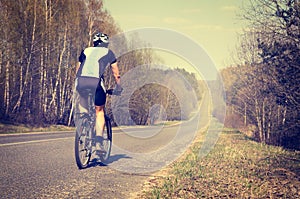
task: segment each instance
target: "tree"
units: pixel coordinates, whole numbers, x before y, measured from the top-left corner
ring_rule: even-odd
[[[66,123],[69,117],[71,107],[73,84],[75,76],[75,64],[82,49],[87,46],[90,40],[88,33],[90,31],[94,32],[100,29],[110,30],[109,33],[114,34],[119,30],[112,18],[103,8],[102,1],[98,0],[91,1],[75,0],[56,1],[50,0],[36,1],[38,0],[19,0],[13,1],[5,0],[1,0],[0,4],[1,8],[0,19],[1,24],[0,47],[0,69],[1,73],[0,86],[0,103],[4,105],[1,106],[0,113],[2,120],[39,125],[58,123]],[[106,20],[100,22],[99,19]]]
[[[299,115],[298,111],[300,107],[299,102],[299,87],[300,75],[299,66],[300,48],[299,44],[300,34],[300,5],[298,0],[252,0],[250,6],[246,8],[244,18],[248,20],[251,24],[251,37],[249,37],[249,32],[247,38],[252,38],[252,45],[248,45],[247,40],[243,41],[242,50],[242,56],[246,61],[240,64],[239,80],[230,86],[232,97],[230,102],[240,114],[244,108],[244,117],[247,113],[249,123],[254,124],[257,128],[257,137],[259,141],[274,144],[284,145],[289,147],[290,143],[286,141],[294,139],[298,142],[292,147],[299,146]]]

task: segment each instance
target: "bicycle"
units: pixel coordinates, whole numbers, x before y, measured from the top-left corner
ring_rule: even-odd
[[[79,120],[79,128],[76,128],[75,141],[75,155],[76,163],[79,169],[86,169],[89,165],[92,154],[96,152],[95,147],[97,142],[100,142],[101,149],[102,149],[100,154],[98,154],[101,162],[105,164],[107,163],[110,156],[112,143],[112,132],[111,121],[109,117],[105,114],[105,127],[102,136],[102,140],[96,140],[96,134],[95,125],[96,121],[95,116],[94,102],[93,98],[94,94],[91,91],[91,89],[85,89],[88,93],[88,113],[80,113]],[[117,93],[115,93],[113,89],[109,89],[105,94],[112,95],[120,95]]]

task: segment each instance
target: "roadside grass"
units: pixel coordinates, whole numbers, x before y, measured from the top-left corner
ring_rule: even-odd
[[[190,149],[188,153],[178,161],[169,166],[163,175],[158,176],[150,181],[147,186],[139,195],[140,198],[186,198],[190,199],[195,198],[294,198],[300,198],[300,151],[288,151],[280,147],[270,146],[255,142],[239,132],[231,129],[226,129],[220,136],[218,142],[212,151],[206,157],[199,159],[198,154],[203,137],[198,140]]]
[[[40,132],[59,131],[75,131],[75,127],[62,125],[52,125],[44,127],[35,127],[22,124],[8,124],[4,122],[2,124],[0,121],[0,134],[8,134],[21,133]],[[180,123],[178,122],[180,121],[167,121],[165,122],[153,125],[154,126],[169,126]]]
[[[32,127],[21,124],[15,125],[17,124],[10,124],[0,123],[0,134],[7,134],[20,133],[39,132],[59,131],[74,131],[75,129],[75,127],[71,127],[62,125],[53,125],[46,127]]]

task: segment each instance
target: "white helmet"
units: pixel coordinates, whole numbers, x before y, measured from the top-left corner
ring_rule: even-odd
[[[107,43],[108,45],[109,41],[108,42],[109,38],[108,35],[107,35],[103,33],[99,32],[95,34],[93,38],[93,42],[94,46],[97,46],[101,43]]]

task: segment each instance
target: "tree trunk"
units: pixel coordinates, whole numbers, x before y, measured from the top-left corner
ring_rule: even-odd
[[[52,98],[50,102],[50,106],[55,103],[55,100],[57,96],[58,88],[59,90],[58,86],[62,86],[58,83],[61,82],[61,74],[62,68],[63,56],[66,50],[67,40],[67,34],[68,28],[66,25],[65,29],[63,41],[63,49],[62,49],[59,57],[59,61],[58,65],[57,74],[55,80],[55,84],[53,89]],[[56,107],[56,115],[58,115],[58,113],[59,107]],[[60,104],[60,102],[57,102],[57,104]],[[59,100],[59,99],[60,98],[56,99]]]
[[[10,82],[9,75],[9,68],[10,63],[11,62],[7,61],[5,72],[5,88],[4,93],[5,109],[5,114],[7,115],[9,111],[10,101],[10,85],[9,80]]]
[[[263,99],[262,108],[262,113],[261,117],[262,123],[261,121],[262,125],[262,129],[263,133],[262,131],[263,139],[263,143],[266,143],[266,120],[265,105],[265,99]]]
[[[24,90],[25,90],[28,84],[29,78],[29,70],[31,63],[32,59],[32,55],[35,43],[36,24],[37,17],[36,8],[36,0],[34,2],[34,16],[32,32],[31,38],[31,42],[30,49],[27,61],[25,74],[24,83],[20,82],[20,91],[18,99],[13,109],[13,111],[14,111],[20,107],[22,99],[24,94]]]
[[[261,115],[260,112],[259,108],[258,101],[259,100],[255,99],[255,107],[256,113],[255,111],[256,116],[257,128],[258,126],[259,139],[262,143],[263,141],[263,134],[262,123],[260,115]]]

